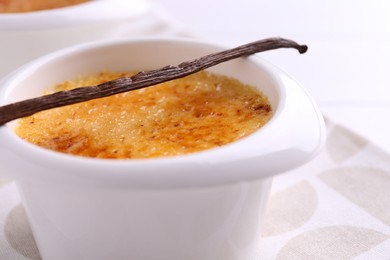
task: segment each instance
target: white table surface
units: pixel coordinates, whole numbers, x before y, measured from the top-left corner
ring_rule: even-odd
[[[256,0],[185,0],[150,0],[160,5],[172,16],[195,33],[211,41],[233,46],[263,38],[274,36],[282,36],[309,45],[309,52],[301,56],[291,50],[280,50],[259,54],[288,73],[299,81],[313,96],[326,116],[352,130],[390,152],[390,15],[390,2],[385,0],[361,1],[348,0],[340,1],[332,0],[323,2],[306,0],[289,1],[285,0],[266,1]]]

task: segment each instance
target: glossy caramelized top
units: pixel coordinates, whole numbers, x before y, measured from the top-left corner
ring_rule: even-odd
[[[206,72],[200,72],[186,77],[143,89],[41,112],[30,117],[21,119],[16,132],[20,136],[28,141],[43,147],[61,152],[90,157],[109,158],[144,158],[180,155],[221,146],[239,139],[252,133],[265,124],[270,118],[272,114],[271,107],[266,97],[254,88],[231,78]],[[132,73],[114,73],[104,72],[99,74],[62,83],[55,87],[56,91],[83,86],[94,85]]]

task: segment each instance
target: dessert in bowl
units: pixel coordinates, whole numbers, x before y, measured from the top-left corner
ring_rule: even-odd
[[[272,116],[266,124],[254,132],[233,142],[209,149],[181,155],[143,159],[110,159],[88,158],[52,151],[27,142],[15,134],[16,120],[0,128],[0,162],[4,171],[17,181],[41,255],[46,259],[252,259],[256,256],[261,234],[261,220],[264,213],[273,176],[304,164],[317,154],[324,142],[325,134],[323,119],[315,103],[307,92],[295,81],[275,67],[256,56],[229,61],[211,68],[207,72],[229,76],[254,87],[266,96],[272,109]],[[195,40],[163,39],[135,39],[131,40],[116,40],[78,45],[43,57],[21,68],[4,79],[1,84],[0,104],[5,104],[41,95],[51,86],[82,75],[89,75],[105,71],[135,71],[156,69],[168,65],[174,65],[224,49],[220,46]]]
[[[242,138],[252,133],[265,124],[272,115],[272,110],[267,98],[254,88],[231,78],[202,71],[188,76],[163,82],[150,87],[100,98],[44,111],[21,119],[15,131],[22,138],[42,147],[65,153],[96,158],[128,159],[165,157],[186,154],[218,147]],[[134,79],[141,74],[134,72],[121,73],[105,72],[100,73],[63,82],[55,86],[51,91],[55,94],[67,93],[80,90],[79,87],[100,85],[100,89],[111,80],[124,81],[130,77]],[[95,88],[87,87],[83,88],[94,92]],[[56,96],[55,102],[59,102],[60,97]],[[42,98],[51,98],[47,95]]]

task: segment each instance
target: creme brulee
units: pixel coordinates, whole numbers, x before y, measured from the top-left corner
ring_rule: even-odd
[[[253,87],[243,84],[237,80],[223,76],[204,72],[200,72],[189,76],[160,84],[155,86],[59,108],[44,111],[20,120],[16,132],[21,137],[30,142],[46,148],[65,153],[90,157],[107,158],[146,158],[181,155],[221,146],[239,139],[252,133],[264,125],[270,118],[272,114],[271,107],[267,98]],[[55,87],[55,91],[71,89],[76,87],[94,85],[123,76],[132,74],[126,73],[104,73],[61,83]]]
[[[91,0],[0,0],[0,13],[12,13],[29,12],[43,10],[59,8],[78,4],[90,1]]]

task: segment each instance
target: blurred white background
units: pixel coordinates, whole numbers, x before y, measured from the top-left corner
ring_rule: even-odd
[[[390,1],[384,0],[361,1],[363,0],[322,1],[299,0],[295,1],[279,0],[269,1],[255,0],[150,0],[160,5],[174,18],[200,37],[232,47],[241,44],[263,38],[274,36],[280,36],[293,39],[310,47],[307,54],[301,55],[291,50],[280,50],[259,54],[285,71],[298,80],[313,96],[326,116],[334,121],[343,125],[390,151]]]

